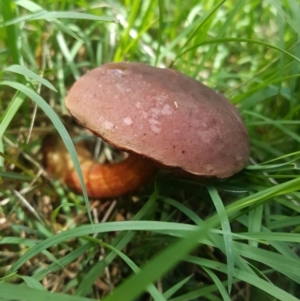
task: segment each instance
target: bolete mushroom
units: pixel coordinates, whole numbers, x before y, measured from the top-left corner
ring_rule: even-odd
[[[119,163],[101,165],[94,161],[82,144],[77,145],[77,149],[89,197],[115,197],[135,190],[149,180],[160,166],[177,172],[205,178],[226,178],[240,171],[248,163],[249,147],[247,131],[237,110],[225,97],[197,81],[175,70],[152,67],[144,64],[122,62],[105,64],[88,72],[72,86],[65,101],[66,107],[78,123],[117,148],[129,153],[128,158]],[[56,140],[44,143],[45,160],[48,171],[61,179],[77,192],[81,192],[79,181],[70,159],[62,143]]]

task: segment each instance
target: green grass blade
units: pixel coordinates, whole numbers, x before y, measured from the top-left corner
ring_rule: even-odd
[[[1,117],[0,132],[0,138],[1,140],[3,136],[11,121],[16,114],[16,112],[17,112],[24,101],[26,97],[25,94],[18,92],[17,92],[14,97],[12,101],[10,103],[8,107]]]
[[[182,233],[183,230],[185,235],[186,232],[194,232],[198,227],[196,226],[179,224],[175,223],[162,222],[146,221],[127,221],[123,222],[109,222],[102,224],[86,225],[82,226],[59,233],[51,237],[44,240],[39,244],[33,247],[27,252],[18,260],[13,264],[10,270],[12,272],[18,269],[27,261],[34,256],[38,254],[42,251],[50,247],[58,244],[72,238],[84,236],[97,233],[113,232],[118,231],[158,231],[165,230]],[[201,228],[206,228],[207,224],[206,226]]]
[[[46,291],[46,290],[42,284],[38,281],[33,278],[34,277],[24,276],[20,276],[20,277],[29,288],[38,289]]]
[[[17,24],[21,22],[29,21],[34,20],[41,20],[62,19],[78,19],[89,20],[105,22],[117,22],[114,18],[98,16],[84,13],[72,12],[49,12],[42,10],[44,11],[39,11],[33,14],[20,17],[4,23],[3,22],[2,26],[8,26],[13,24]]]
[[[182,280],[177,283],[177,284],[170,288],[166,291],[163,293],[165,294],[163,294],[166,299],[168,299],[174,294],[182,287],[191,279],[193,275],[191,275]]]
[[[154,65],[157,66],[159,58],[161,48],[162,40],[162,34],[164,19],[164,5],[162,0],[158,0],[159,13],[159,17],[158,22],[159,20],[158,37],[158,45],[156,51],[156,56]]]
[[[8,67],[3,70],[16,73],[32,79],[42,84],[51,90],[57,92],[56,88],[47,80],[43,78],[37,74],[25,67],[20,65],[12,65]]]
[[[185,54],[192,50],[201,46],[218,43],[224,43],[237,42],[241,43],[244,42],[253,44],[262,45],[268,48],[270,48],[278,51],[279,52],[283,53],[292,58],[298,62],[300,62],[300,58],[299,58],[295,56],[291,53],[274,45],[267,43],[262,41],[249,39],[239,38],[223,38],[221,39],[216,39],[208,41],[205,41],[189,48],[180,53],[176,59],[176,60]]]
[[[45,300],[50,301],[96,301],[96,299],[93,299],[75,296],[68,295],[64,294],[45,291],[40,289],[36,289],[20,285],[3,283],[0,283],[0,297],[10,300],[22,301],[20,300],[29,301]]]
[[[18,64],[20,63],[21,59],[20,45],[18,43],[18,38],[20,34],[19,29],[18,27],[14,25],[10,25],[5,28],[6,32],[6,42],[9,53],[9,55],[11,55],[13,63]],[[3,21],[6,22],[10,22],[14,17],[15,19],[16,13],[14,7],[14,1],[8,0],[4,0],[6,1],[0,1],[0,9],[2,13]]]
[[[212,200],[214,204],[217,211],[222,229],[226,234],[224,237],[225,251],[227,252],[225,253],[227,260],[227,268],[228,286],[228,290],[230,294],[230,292],[232,287],[233,277],[234,263],[235,261],[234,257],[235,257],[232,244],[233,243],[232,238],[231,230],[229,220],[222,201],[218,193],[214,187],[212,186],[208,186],[208,190]]]
[[[231,301],[231,299],[228,294],[223,284],[214,272],[207,268],[203,268],[206,273],[210,276],[218,288],[221,295],[224,301]]]
[[[263,206],[259,206],[249,213],[248,223],[248,227],[249,231],[254,232],[260,232],[261,230],[263,214]],[[256,241],[251,240],[249,243],[251,246],[256,247],[258,246],[258,242]]]

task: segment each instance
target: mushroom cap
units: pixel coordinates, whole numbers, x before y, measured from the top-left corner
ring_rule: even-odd
[[[237,110],[225,97],[197,81],[175,70],[153,67],[139,63],[129,63],[123,62],[105,64],[88,72],[72,86],[65,101],[67,107],[71,115],[82,125],[109,143],[122,150],[138,154],[148,158],[167,168],[198,176],[223,178],[228,177],[239,171],[247,164],[249,155],[249,147],[247,131]]]

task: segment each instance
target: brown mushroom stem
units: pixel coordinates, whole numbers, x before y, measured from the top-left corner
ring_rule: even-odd
[[[101,164],[95,161],[83,142],[78,142],[75,146],[87,191],[89,197],[96,198],[111,198],[120,196],[135,191],[151,179],[157,171],[157,167],[148,159],[143,158],[142,156],[130,154],[127,158],[120,162],[109,164]],[[73,162],[62,140],[56,135],[48,135],[43,142],[42,150],[44,158],[44,164],[46,169],[49,174],[60,180],[76,193],[81,193],[82,191],[78,175],[74,167]]]

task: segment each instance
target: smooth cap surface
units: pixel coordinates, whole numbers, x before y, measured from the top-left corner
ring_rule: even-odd
[[[247,164],[249,155],[249,148],[247,131],[239,114],[236,109],[225,97],[193,79],[175,70],[158,68],[139,63],[109,63],[88,72],[72,86],[65,101],[68,109],[73,117],[82,125],[111,144],[123,150],[141,155],[169,168],[205,177],[226,178],[239,171]]]

